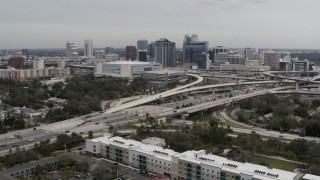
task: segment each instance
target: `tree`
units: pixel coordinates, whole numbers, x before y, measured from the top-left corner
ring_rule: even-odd
[[[307,151],[307,141],[303,139],[295,139],[290,142],[288,147],[298,158],[299,159],[301,158],[301,154],[305,154]]]
[[[269,138],[267,142],[268,146],[275,148],[274,149],[276,154],[279,154],[280,148],[282,147],[282,143],[281,140],[274,138],[270,138],[270,140]]]
[[[158,122],[155,118],[151,117],[147,117],[145,121],[146,125],[152,128],[157,128],[159,124],[158,123]]]
[[[94,132],[90,131],[88,133],[88,139],[93,139],[93,133]]]

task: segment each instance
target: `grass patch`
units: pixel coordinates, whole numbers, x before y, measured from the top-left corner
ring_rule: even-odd
[[[248,129],[255,130],[253,129],[252,129],[237,123],[235,123],[231,121],[226,120],[223,124],[224,126],[228,126],[229,125],[231,127],[235,128]]]
[[[298,164],[293,162],[290,162],[282,160],[266,157],[258,155],[255,155],[255,159],[256,163],[259,162],[267,162],[269,165],[269,167],[274,168],[280,169],[288,171],[292,171],[291,172],[296,168]]]

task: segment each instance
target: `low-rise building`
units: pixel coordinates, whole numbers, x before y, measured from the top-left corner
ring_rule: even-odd
[[[97,76],[104,76],[102,75],[117,77],[128,78],[132,78],[135,76],[141,76],[141,74],[147,71],[152,71],[159,70],[162,68],[160,64],[156,63],[145,62],[133,61],[113,61],[115,62],[100,63],[96,63],[94,69],[94,74]]]
[[[243,163],[230,160],[226,158],[210,154],[206,154],[205,150],[193,151],[188,151],[181,153],[176,152],[170,149],[166,149],[156,146],[142,143],[138,141],[127,139],[120,137],[113,137],[107,134],[106,136],[86,141],[86,151],[96,155],[99,155],[117,162],[125,164],[144,170],[164,175],[176,180],[180,179],[193,180],[211,180],[215,179],[224,180],[256,180],[260,179],[267,180],[296,180],[300,177],[298,173],[291,172],[248,163]]]

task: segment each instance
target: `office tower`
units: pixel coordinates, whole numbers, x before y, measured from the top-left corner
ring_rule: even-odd
[[[162,65],[164,67],[176,66],[175,65],[175,57],[176,49],[175,42],[172,42],[167,39],[163,38],[160,38],[159,40],[155,42],[155,61]]]
[[[73,42],[69,42],[69,40],[66,44],[66,57],[73,60],[74,61],[78,61],[79,59],[79,55],[77,51],[77,49],[74,43]]]
[[[138,60],[140,61],[147,62],[147,50],[138,50]]]
[[[244,51],[245,59],[252,59],[252,55],[254,51],[255,53],[255,49],[251,48],[248,47],[247,49],[246,47]]]
[[[112,47],[106,47],[105,50],[105,54],[110,54],[114,53],[114,48]]]
[[[215,61],[215,54],[224,52],[228,52],[228,50],[222,46],[218,46],[216,47],[211,50],[209,50],[209,59],[213,61],[214,64]]]
[[[41,59],[37,59],[33,60],[33,69],[44,69],[44,59],[40,58]]]
[[[135,46],[126,46],[126,60],[136,60],[136,57],[137,51]]]
[[[120,60],[119,59],[119,55],[118,54],[114,54],[110,53],[105,56],[105,60],[108,62],[112,62]]]
[[[183,55],[184,57],[183,53],[184,55],[183,50],[177,50],[176,52],[176,56],[177,62],[182,63],[183,61]]]
[[[148,55],[152,58],[156,57],[155,56],[155,43],[154,42],[150,42],[152,43],[148,44]]]
[[[265,67],[266,66],[270,66],[270,70],[279,70],[280,58],[280,53],[273,51],[265,51],[261,53],[263,54],[262,55]]]
[[[241,54],[237,53],[232,53],[234,54],[228,54],[228,62],[231,64],[239,64],[244,65],[245,63],[245,56]]]
[[[93,56],[93,43],[91,39],[86,39],[84,42],[84,56],[91,57]]]
[[[25,58],[28,59],[29,57],[29,50],[27,49],[22,49],[22,51],[21,51],[23,56],[27,57]]]
[[[139,50],[146,50],[147,52],[148,48],[148,40],[137,40],[137,57],[138,55],[137,59],[141,59],[139,57]]]
[[[94,53],[96,59],[104,59],[105,53],[105,51],[103,50],[95,50]]]
[[[226,52],[218,52],[220,53],[215,53],[214,56],[214,63],[212,64],[217,65],[226,64],[224,63],[228,62],[228,53]]]
[[[208,46],[208,42],[206,41],[200,41],[198,40],[198,36],[195,34],[191,35],[193,36],[186,35],[184,39],[183,50],[183,63],[186,64],[195,65],[199,67],[197,68],[204,69],[210,68],[208,67],[208,63],[209,59],[207,57]]]
[[[137,51],[142,50],[148,50],[148,40],[138,40],[137,43]]]

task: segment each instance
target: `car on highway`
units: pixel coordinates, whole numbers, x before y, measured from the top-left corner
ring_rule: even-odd
[[[10,136],[9,139],[13,139],[14,137],[15,136]]]
[[[6,147],[7,145],[6,144],[2,144],[1,146],[0,144],[0,147]]]
[[[103,118],[103,119],[107,119],[107,116],[106,116],[104,117]]]
[[[46,131],[45,134],[48,134],[49,132],[50,131]]]
[[[71,131],[67,130],[66,129],[65,133],[69,133]]]
[[[19,145],[15,144],[14,145],[10,146],[14,148],[15,147],[19,147]]]
[[[97,122],[94,124],[97,125],[101,123]]]
[[[85,118],[89,118],[93,115],[87,115],[85,116],[83,117]]]
[[[35,141],[35,139],[30,139],[27,141],[31,142]]]

